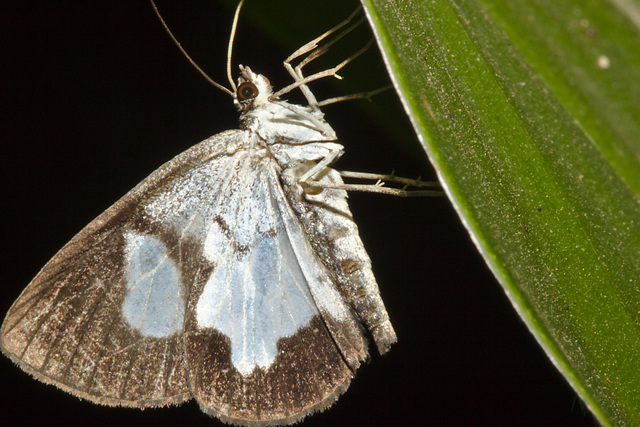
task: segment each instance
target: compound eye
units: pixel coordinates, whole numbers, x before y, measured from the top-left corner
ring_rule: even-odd
[[[250,82],[245,82],[240,85],[237,90],[237,97],[239,101],[242,101],[255,98],[259,93],[258,89],[256,85]]]

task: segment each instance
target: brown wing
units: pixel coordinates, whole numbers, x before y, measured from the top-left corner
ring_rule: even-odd
[[[147,252],[157,246],[165,249],[168,261],[161,266],[177,266],[179,273],[163,273],[177,279],[171,286],[182,288],[183,293],[172,300],[174,313],[184,311],[199,248],[193,241],[193,234],[181,229],[178,216],[186,210],[202,203],[201,198],[209,195],[195,180],[198,168],[226,151],[226,143],[239,143],[241,131],[229,131],[215,136],[193,147],[160,168],[92,222],[59,251],[26,288],[10,309],[2,325],[1,334],[1,350],[24,370],[44,382],[52,384],[70,393],[100,404],[140,407],[158,406],[185,401],[191,398],[185,372],[183,335],[177,321],[166,321],[167,329],[160,333],[148,333],[152,327],[145,323],[153,309],[163,303],[157,298],[141,313],[129,308],[129,321],[122,318],[125,301],[136,302],[126,270],[133,265],[144,267],[145,251],[127,254],[127,236],[144,236],[152,233],[159,241],[146,244]],[[188,192],[189,202],[184,199],[179,207],[167,205],[176,191]],[[146,283],[148,289],[159,284],[157,280]],[[149,207],[157,209],[150,216]]]

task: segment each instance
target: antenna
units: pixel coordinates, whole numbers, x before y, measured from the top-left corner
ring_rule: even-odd
[[[237,25],[241,8],[245,0],[241,0],[236,9],[232,25],[231,32],[228,45],[227,58],[227,76],[233,90],[236,91],[236,86],[233,80],[231,68],[231,63],[233,46]]]
[[[180,51],[201,75],[210,83],[219,89],[235,97],[236,86],[232,79],[231,66],[231,60],[233,47],[233,43],[239,17],[240,10],[245,0],[241,0],[236,9],[232,26],[230,38],[228,46],[227,57],[227,76],[233,90],[231,90],[218,83],[206,74],[188,54],[171,31],[161,15],[154,1],[155,0],[149,0],[159,20],[168,34]]]

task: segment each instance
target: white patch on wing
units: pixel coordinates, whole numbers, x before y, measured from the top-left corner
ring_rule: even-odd
[[[266,368],[272,364],[277,354],[277,343],[280,338],[291,336],[300,328],[306,326],[314,315],[319,314],[315,306],[306,281],[285,234],[281,231],[274,237],[259,238],[244,256],[219,265],[209,279],[196,307],[196,313],[199,326],[217,329],[231,339],[231,362],[242,375],[249,375],[256,366]]]
[[[162,242],[153,236],[129,232],[125,234],[126,246],[126,278],[127,294],[122,307],[123,316],[128,325],[135,329],[144,336],[158,338],[166,337],[182,330],[185,312],[185,297],[178,267],[172,258],[168,256],[168,250]]]
[[[313,316],[319,313],[309,287],[307,275],[303,271],[290,239],[306,239],[305,235],[288,235],[270,188],[274,183],[270,178],[269,168],[259,168],[245,175],[245,186],[234,195],[222,201],[216,210],[216,220],[212,222],[207,232],[204,248],[204,257],[215,266],[196,304],[196,317],[199,327],[214,328],[229,337],[231,342],[231,362],[242,375],[249,375],[255,367],[266,368],[272,364],[277,355],[277,343],[280,338],[291,336],[299,329],[307,325]]]

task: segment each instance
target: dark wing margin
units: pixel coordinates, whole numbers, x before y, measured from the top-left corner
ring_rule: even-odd
[[[170,184],[191,169],[225,154],[228,144],[241,144],[242,131],[234,130],[216,135],[193,147],[162,166],[88,225],[53,257],[26,288],[10,309],[0,329],[2,351],[24,370],[43,382],[52,384],[72,394],[96,403],[115,406],[148,407],[179,403],[191,399],[185,371],[183,335],[181,330],[166,337],[143,336],[123,320],[121,308],[126,295],[125,232],[156,233],[166,245],[170,255],[178,265],[190,263],[189,246],[179,242],[179,236],[146,219],[142,212],[146,203],[169,188]],[[187,294],[191,285],[189,277],[182,277]]]

